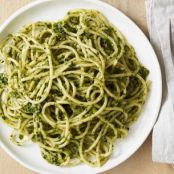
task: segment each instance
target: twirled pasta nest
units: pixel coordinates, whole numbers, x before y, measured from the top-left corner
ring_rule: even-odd
[[[11,126],[14,130],[11,135],[13,142],[19,145],[26,143],[31,140],[39,145],[41,150],[42,156],[50,163],[61,166],[70,165],[75,165],[81,162],[87,163],[92,166],[101,166],[108,160],[112,153],[115,140],[126,136],[130,126],[139,116],[142,106],[146,100],[148,89],[148,82],[146,78],[148,74],[148,70],[140,64],[137,58],[133,47],[128,43],[119,30],[112,26],[104,16],[99,11],[82,9],[68,12],[64,19],[57,22],[38,22],[27,25],[19,33],[9,35],[1,44],[0,49],[2,61],[4,65],[4,73],[0,75],[1,107],[1,112],[0,116],[4,122]]]

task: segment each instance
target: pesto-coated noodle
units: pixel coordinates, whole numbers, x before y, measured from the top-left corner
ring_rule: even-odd
[[[99,11],[81,9],[68,12],[64,19],[57,22],[37,22],[30,24],[17,33],[9,35],[1,42],[0,49],[0,53],[4,67],[4,71],[0,76],[1,109],[0,118],[14,129],[11,135],[11,140],[18,145],[22,145],[30,141],[37,143],[40,147],[42,155],[49,163],[62,166],[73,165],[83,162],[91,166],[101,166],[108,160],[112,153],[114,144],[117,139],[126,136],[130,126],[138,117],[147,96],[149,82],[146,79],[149,72],[137,59],[134,49],[126,40],[119,30],[112,26],[104,16]]]

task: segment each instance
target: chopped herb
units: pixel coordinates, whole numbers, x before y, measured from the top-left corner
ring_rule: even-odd
[[[107,27],[107,28],[103,30],[107,35],[111,36],[113,31],[113,28],[109,27]]]
[[[77,29],[68,25],[69,24],[65,24],[65,28],[69,31],[75,33],[77,32]]]
[[[142,67],[138,70],[140,71],[138,72],[141,77],[145,80],[146,80],[149,74],[149,70],[143,66],[140,66]]]
[[[6,76],[5,78],[5,75],[2,73],[0,73],[0,87],[3,87],[7,85],[8,84],[8,80]]]
[[[77,25],[79,22],[79,18],[77,17],[71,17],[70,20],[73,24]]]
[[[101,39],[101,45],[108,54],[110,54],[114,51],[113,48],[113,47],[109,39],[105,38],[107,39]]]
[[[8,119],[4,116],[0,117],[4,120]]]
[[[62,22],[59,22],[55,24],[55,31],[60,33],[62,34],[66,33],[65,32],[63,28]]]
[[[22,109],[26,112],[29,113],[33,113],[40,112],[41,108],[41,105],[40,104],[34,105],[33,105],[30,103],[26,104],[25,107],[24,105]]]
[[[21,133],[19,136],[19,139],[23,139],[24,137]]]

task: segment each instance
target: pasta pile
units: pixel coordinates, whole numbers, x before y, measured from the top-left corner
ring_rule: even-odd
[[[139,61],[132,46],[126,40],[119,30],[112,26],[104,16],[100,12],[93,10],[78,9],[70,11],[62,20],[55,22],[35,22],[23,27],[18,33],[9,35],[0,43],[0,54],[4,68],[4,72],[0,74],[0,80],[1,104],[0,116],[3,121],[13,128],[11,136],[11,140],[18,145],[22,145],[30,141],[36,143],[40,146],[42,157],[50,163],[60,166],[73,165],[83,162],[94,167],[103,165],[110,157],[113,151],[113,146],[116,140],[126,136],[130,126],[138,117],[147,96],[149,83],[146,79],[149,72]]]

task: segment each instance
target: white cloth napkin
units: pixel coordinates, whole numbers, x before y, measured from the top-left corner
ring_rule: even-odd
[[[152,146],[152,157],[153,161],[167,163],[174,163],[174,55],[174,46],[173,48],[174,40],[174,0],[146,0],[146,8],[147,18],[150,40],[156,52],[161,68],[162,72],[163,88],[163,93],[161,109],[159,115],[158,119],[153,129]]]

